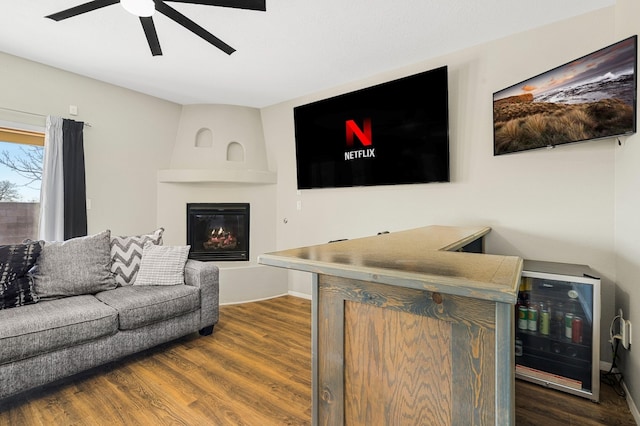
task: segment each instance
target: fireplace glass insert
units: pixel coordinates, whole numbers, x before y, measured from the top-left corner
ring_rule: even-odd
[[[205,261],[249,261],[249,233],[250,205],[246,203],[188,203],[187,208],[187,242],[191,247],[188,258]]]

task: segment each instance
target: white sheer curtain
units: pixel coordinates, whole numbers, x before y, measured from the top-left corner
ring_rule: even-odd
[[[64,186],[63,163],[63,118],[47,115],[45,133],[45,145],[40,204],[39,238],[46,241],[64,241]]]

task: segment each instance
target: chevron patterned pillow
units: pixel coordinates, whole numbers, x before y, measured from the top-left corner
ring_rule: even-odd
[[[149,242],[155,245],[162,245],[162,235],[165,228],[160,228],[150,234],[134,236],[120,236],[111,238],[111,254],[112,262],[111,271],[115,276],[118,286],[127,286],[133,284],[139,269],[144,245]]]

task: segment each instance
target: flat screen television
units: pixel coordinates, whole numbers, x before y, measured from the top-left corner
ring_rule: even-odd
[[[295,135],[298,189],[327,188],[380,185],[411,184],[449,181],[448,104],[448,89],[447,66],[439,68],[294,108]]]
[[[493,94],[494,155],[498,155],[563,144],[627,135],[636,132],[636,92],[637,35],[626,39],[499,91]]]

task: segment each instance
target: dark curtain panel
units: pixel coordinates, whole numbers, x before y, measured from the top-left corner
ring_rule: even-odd
[[[64,186],[64,240],[76,237],[87,235],[86,189],[85,174],[85,168],[83,144],[83,131],[84,123],[71,120],[63,119],[63,164]]]

